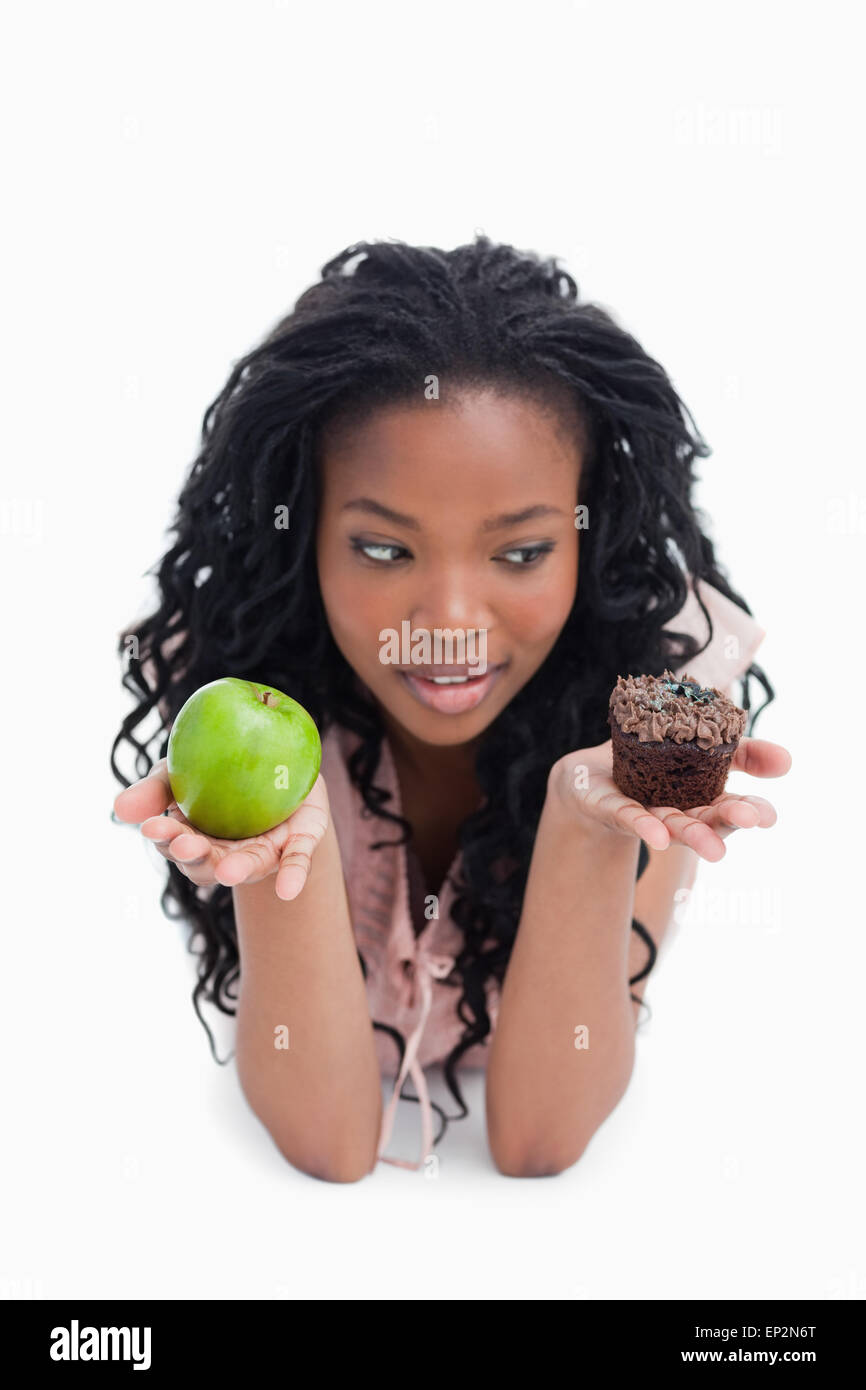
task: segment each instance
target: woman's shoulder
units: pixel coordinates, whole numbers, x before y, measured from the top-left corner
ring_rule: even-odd
[[[694,635],[701,645],[708,639],[709,627],[698,596],[709,614],[712,625],[711,639],[705,649],[688,662],[674,669],[677,675],[687,674],[705,686],[712,686],[725,691],[748,669],[758,648],[766,636],[766,631],[758,622],[718,589],[703,579],[697,579],[690,585],[687,600],[678,614],[665,625],[665,629]]]
[[[321,737],[322,749],[321,773],[325,781],[330,809],[340,846],[345,872],[349,871],[358,835],[358,826],[363,816],[364,802],[359,790],[352,781],[349,768],[349,759],[362,740],[358,735],[336,723],[331,723],[326,728]]]

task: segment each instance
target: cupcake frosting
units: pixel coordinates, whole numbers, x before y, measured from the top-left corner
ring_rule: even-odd
[[[668,737],[678,744],[693,740],[703,750],[738,740],[743,733],[747,714],[715,687],[702,687],[686,675],[679,678],[666,669],[661,676],[618,677],[610,698],[610,710],[623,733],[636,734],[640,742],[659,742]]]

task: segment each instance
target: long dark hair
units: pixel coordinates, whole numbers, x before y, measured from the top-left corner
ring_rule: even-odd
[[[451,912],[465,939],[449,984],[463,990],[456,1007],[465,1032],[443,1065],[449,1089],[467,1115],[455,1070],[463,1052],[490,1034],[484,983],[492,975],[501,985],[513,945],[550,765],[566,752],[607,741],[608,696],[619,674],[678,668],[705,649],[693,635],[663,630],[687,601],[689,574],[715,587],[747,613],[752,612],[723,575],[691,501],[694,461],[711,453],[662,367],[600,307],[581,301],[575,280],[555,262],[479,236],[451,252],[392,241],[356,242],[334,257],[262,343],[240,360],[204,416],[200,449],[181,490],[173,529],[177,538],[155,567],[160,599],[155,611],[119,636],[123,685],[137,700],[112,745],[111,768],[124,786],[131,784],[115,763],[121,741],[135,749],[134,778],[142,778],[165,752],[171,724],[183,703],[200,686],[227,673],[283,688],[309,710],[323,734],[335,722],[361,736],[349,772],[371,813],[401,826],[404,844],[412,827],[387,807],[388,794],[375,784],[384,730],[378,707],[366,697],[331,636],[319,589],[315,550],[320,445],[325,425],[357,421],[383,404],[417,402],[431,373],[438,377],[442,399],[465,388],[484,387],[537,400],[579,426],[585,450],[578,501],[588,506],[588,524],[581,534],[578,592],[569,618],[544,664],[484,733],[475,769],[485,802],[459,829],[462,877]],[[203,894],[170,862],[162,910],[189,923],[191,952],[199,941],[194,1006],[216,1052],[198,1003],[202,997],[234,1015],[240,967],[231,889],[219,885]],[[753,663],[743,677],[740,703],[749,714],[747,733],[775,694],[762,670]],[[629,985],[647,976],[655,961],[655,946],[644,925],[631,922],[647,948],[647,961]],[[751,712],[750,678],[755,677],[767,695],[759,710]],[[289,507],[289,527],[274,526],[275,507]],[[397,1030],[373,1021],[393,1037],[402,1057],[406,1042]],[[156,732],[135,734],[152,714]],[[649,859],[641,845],[639,875]]]

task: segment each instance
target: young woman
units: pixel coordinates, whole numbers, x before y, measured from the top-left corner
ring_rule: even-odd
[[[765,634],[722,572],[691,501],[695,460],[710,453],[663,369],[552,261],[480,237],[450,252],[384,241],[348,246],[261,344],[238,363],[204,417],[201,450],[181,491],[174,543],[159,564],[157,610],[119,638],[122,653],[138,640],[124,683],[138,698],[112,748],[112,768],[121,741],[135,747],[139,780],[116,798],[115,813],[159,847],[169,866],[166,893],[202,945],[194,1003],[203,995],[237,1018],[237,1067],[246,1098],[292,1165],[327,1180],[353,1181],[374,1170],[377,1159],[420,1168],[435,1144],[423,1067],[439,1062],[464,1116],[457,1066],[485,1066],[487,1138],[495,1167],[510,1175],[554,1174],[573,1164],[628,1087],[644,986],[681,888],[692,886],[698,861],[718,862],[733,830],[772,826],[776,812],[762,796],[726,794],[688,813],[630,802],[612,782],[607,702],[618,676],[673,670],[725,690],[751,714],[733,766],[757,778],[783,776],[791,762],[783,747],[752,737],[751,678],[774,693],[752,655]],[[250,842],[215,841],[190,827],[172,799],[164,765],[168,730],[181,705],[202,684],[228,674],[271,685],[302,702],[323,734],[323,771],[306,801],[283,825]],[[417,1162],[385,1154],[405,1077],[412,1076],[423,1124]],[[485,661],[436,657],[386,641],[406,625],[411,634],[474,633]],[[156,709],[158,732],[145,742],[135,732]],[[380,1074],[397,1075],[383,1115]],[[163,740],[155,764],[147,745]]]

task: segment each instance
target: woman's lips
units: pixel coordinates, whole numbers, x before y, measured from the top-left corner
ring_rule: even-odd
[[[441,713],[454,714],[465,712],[478,706],[492,689],[505,667],[504,664],[489,667],[483,676],[471,677],[462,683],[440,685],[429,679],[400,669],[397,673],[412,694],[420,703]]]

